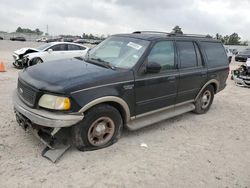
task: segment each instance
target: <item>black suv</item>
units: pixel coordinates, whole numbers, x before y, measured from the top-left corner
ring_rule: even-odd
[[[20,72],[17,89],[14,94],[14,106],[18,123],[25,128],[30,127],[52,149],[55,142],[55,135],[64,130],[70,134],[65,138],[72,138],[74,145],[80,150],[91,150],[106,147],[116,142],[119,137],[123,127],[134,130],[163,120],[190,111],[200,114],[207,113],[213,101],[214,95],[225,88],[229,71],[229,67],[226,53],[222,43],[214,39],[203,36],[187,35],[179,35],[155,32],[141,32],[129,34],[123,34],[113,35],[89,51],[86,57],[57,61],[42,64],[30,67]]]

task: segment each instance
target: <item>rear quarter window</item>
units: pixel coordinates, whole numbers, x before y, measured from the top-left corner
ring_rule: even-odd
[[[201,42],[201,44],[206,54],[208,62],[207,61],[208,65],[206,66],[211,67],[216,67],[228,65],[228,62],[226,53],[224,48],[222,44],[221,43],[211,42]]]

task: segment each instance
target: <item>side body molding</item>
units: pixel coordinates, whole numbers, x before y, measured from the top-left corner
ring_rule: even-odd
[[[130,120],[130,111],[128,106],[126,102],[121,98],[113,96],[106,96],[104,97],[98,98],[90,102],[84,106],[79,110],[80,113],[84,113],[85,111],[98,104],[100,104],[106,102],[113,102],[117,103],[121,105],[126,114],[126,119],[128,123]]]
[[[208,81],[200,90],[195,99],[195,101],[196,101],[204,89],[210,84],[215,84],[216,86],[215,94],[216,93],[217,93],[219,89],[219,84],[218,80],[214,79],[212,79]]]

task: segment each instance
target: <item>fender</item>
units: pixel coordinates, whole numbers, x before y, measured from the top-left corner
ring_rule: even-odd
[[[99,98],[98,98],[88,103],[79,110],[79,113],[83,113],[87,110],[96,105],[99,104],[106,102],[113,102],[117,103],[121,105],[125,113],[127,122],[131,121],[130,120],[130,112],[129,108],[127,104],[122,98],[114,96],[107,96]]]
[[[206,83],[200,90],[198,94],[196,95],[195,100],[196,101],[204,89],[210,84],[215,84],[216,85],[216,89],[215,93],[217,93],[219,89],[219,83],[216,79],[212,79],[207,82]]]

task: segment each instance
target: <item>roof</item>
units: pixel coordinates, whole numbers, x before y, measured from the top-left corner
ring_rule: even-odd
[[[126,37],[137,38],[139,39],[151,41],[159,39],[167,38],[182,39],[193,39],[207,41],[214,41],[221,42],[217,40],[210,37],[204,35],[192,34],[181,34],[167,33],[163,32],[147,31],[137,31],[133,33],[121,34],[112,35],[115,36]]]
[[[47,43],[52,45],[50,46],[53,46],[57,44],[70,44],[80,46],[87,48],[89,47],[86,46],[78,43],[70,42],[51,42]]]

